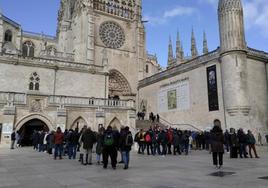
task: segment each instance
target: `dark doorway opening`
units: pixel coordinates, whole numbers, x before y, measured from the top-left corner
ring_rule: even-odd
[[[32,138],[34,131],[49,131],[49,129],[47,125],[42,121],[38,119],[33,119],[27,122],[20,128],[19,133],[21,137],[21,145],[24,146],[32,146]]]
[[[0,122],[0,142],[1,144],[2,132],[2,124]]]

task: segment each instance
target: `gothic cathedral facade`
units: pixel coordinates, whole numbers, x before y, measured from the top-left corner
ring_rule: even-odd
[[[28,135],[35,129],[55,130],[59,125],[62,129],[81,128],[86,125],[97,131],[99,126],[106,126],[111,125],[117,128],[124,125],[129,126],[134,131],[136,113],[135,105],[138,80],[143,79],[145,75],[146,54],[145,47],[145,32],[141,17],[141,0],[61,0],[58,15],[57,37],[23,31],[19,24],[4,15],[0,15],[0,81],[0,113],[1,137],[2,143],[10,140],[9,136],[13,129]]]

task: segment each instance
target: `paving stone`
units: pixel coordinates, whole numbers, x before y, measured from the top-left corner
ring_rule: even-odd
[[[268,176],[268,149],[264,147],[259,151],[261,159],[230,159],[228,155],[224,155],[224,165],[221,172],[215,170],[212,164],[212,157],[207,151],[194,151],[188,156],[165,156],[167,157],[156,156],[138,155],[134,152],[131,153],[131,164],[129,170],[123,170],[123,165],[118,165],[117,170],[113,170],[110,166],[105,170],[93,160],[94,165],[90,166],[83,166],[76,160],[65,159],[56,161],[50,156],[45,153],[34,152],[31,148],[22,148],[11,151],[5,148],[0,148],[0,188],[19,188],[43,188],[47,187],[60,188],[105,188],[137,188],[212,188],[241,188],[263,188],[267,188],[267,182],[264,177]],[[232,175],[228,172],[235,172],[236,174]],[[216,172],[215,176],[208,175]]]

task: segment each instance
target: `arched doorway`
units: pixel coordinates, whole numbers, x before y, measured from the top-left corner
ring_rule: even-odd
[[[41,120],[37,119],[31,119],[22,125],[20,129],[18,130],[21,136],[21,145],[24,146],[31,146],[32,144],[32,136],[35,130],[36,131],[49,131],[49,127]]]
[[[78,128],[79,131],[81,131],[84,126],[88,126],[86,121],[85,120],[85,119],[80,116],[81,117],[79,117],[75,120],[71,126],[71,130],[72,128],[73,130],[77,128]]]
[[[111,70],[109,73],[109,98],[112,99],[119,100],[121,96],[126,96],[131,95],[131,89],[129,84],[127,80],[124,76],[124,75],[119,72],[120,71],[115,70]]]
[[[109,126],[110,126],[114,129],[120,130],[120,129],[122,125],[116,116],[109,124]]]

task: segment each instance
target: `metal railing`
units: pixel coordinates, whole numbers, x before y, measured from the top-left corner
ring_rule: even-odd
[[[164,125],[168,128],[170,127],[173,128],[190,127],[188,128],[196,130],[199,131],[203,131],[196,126],[191,124],[174,124],[168,121],[161,117],[160,118],[160,123]]]

